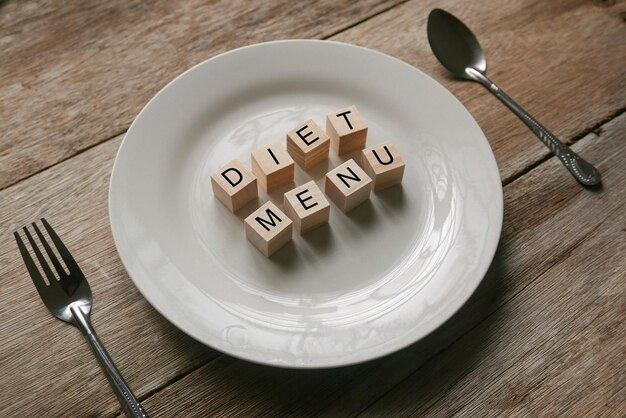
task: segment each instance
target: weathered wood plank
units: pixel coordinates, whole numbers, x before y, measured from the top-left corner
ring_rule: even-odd
[[[626,49],[623,45],[626,38],[626,27],[620,13],[626,13],[626,3],[622,2],[604,8],[589,0],[541,1],[536,0],[488,2],[430,1],[408,2],[338,35],[334,39],[373,48],[404,60],[429,74],[456,95],[470,111],[483,129],[496,155],[502,178],[506,181],[549,154],[547,148],[507,109],[479,84],[454,80],[436,60],[426,38],[427,13],[434,7],[446,9],[460,18],[474,31],[486,52],[490,77],[562,140],[569,141],[626,107]]]
[[[165,1],[96,1],[14,1],[0,4],[0,44],[2,51],[0,68],[0,189],[75,154],[81,150],[124,132],[140,109],[156,92],[179,73],[214,54],[251,43],[288,38],[323,38],[387,9],[402,0],[320,1],[289,1],[271,2],[186,0],[173,3]]]
[[[78,330],[53,318],[42,303],[23,266],[13,238],[12,232],[44,216],[48,219],[67,244],[88,278],[94,294],[93,323],[102,340],[132,388],[141,395],[162,386],[176,376],[193,369],[218,354],[187,337],[161,317],[134,288],[117,255],[112,239],[107,213],[108,184],[113,158],[122,137],[118,137],[81,155],[0,192],[0,315],[4,319],[0,324],[0,416],[80,416],[86,414],[110,414],[118,410],[119,406],[87,345]]]
[[[0,312],[5,320],[0,325],[0,394],[0,415],[50,416],[112,413],[118,406],[79,332],[51,318],[28,281],[10,232],[42,215],[49,217],[88,273],[96,298],[93,323],[132,387],[143,396],[215,357],[216,353],[184,336],[158,315],[136,291],[120,264],[111,240],[106,213],[108,178],[114,154],[120,141],[118,137],[0,193],[0,277]],[[150,410],[168,416],[176,413],[203,414],[209,411],[235,414],[337,414],[358,412],[412,373],[418,366],[467,330],[530,285],[553,265],[560,265],[606,215],[614,212],[624,200],[623,168],[617,167],[624,145],[610,153],[602,141],[624,138],[624,115],[607,126],[598,143],[592,134],[576,147],[604,170],[606,188],[597,194],[583,192],[553,160],[506,187],[505,235],[492,271],[470,303],[452,321],[423,342],[385,359],[344,369],[308,372],[280,371],[221,357],[150,398]],[[86,20],[103,34],[102,43],[72,38],[64,48],[52,50],[52,58],[24,57],[21,64],[47,74],[22,86],[10,84],[8,90],[31,87],[30,98],[41,94],[49,104],[58,105],[72,93],[67,115],[33,105],[34,112],[16,111],[24,117],[37,113],[49,119],[62,115],[54,124],[28,118],[22,132],[45,134],[52,125],[54,131],[43,141],[53,141],[51,159],[34,171],[116,133],[111,125],[123,131],[143,102],[177,72],[220,49],[202,49],[208,32],[219,38],[215,44],[227,49],[230,41],[215,34],[222,30],[227,34],[252,32],[242,43],[272,38],[280,23],[258,23],[263,27],[252,29],[254,18],[212,29],[195,20],[196,13],[173,10],[171,14],[139,1],[124,7],[140,10],[121,17],[125,25],[112,26],[139,51],[145,35],[147,45],[158,45],[160,24],[170,27],[202,27],[197,34],[179,34],[163,49],[172,60],[153,70],[149,61],[124,55],[127,50],[112,44],[117,38],[93,20]],[[344,35],[370,47],[387,42],[388,53],[410,55],[417,39],[419,50],[413,60],[453,90],[477,117],[493,144],[505,178],[535,160],[524,153],[540,155],[531,134],[521,134],[525,129],[501,109],[499,119],[489,115],[500,105],[478,87],[448,81],[438,68],[429,51],[421,45],[425,11],[414,27],[406,14],[431,7],[409,4],[355,27]],[[618,93],[624,92],[624,73],[614,62],[624,61],[623,52],[615,47],[622,32],[612,25],[622,3],[599,12],[586,3],[568,3],[566,8],[555,2],[545,17],[539,13],[545,5],[531,3],[529,17],[516,8],[511,29],[497,19],[504,16],[499,12],[483,16],[500,36],[490,38],[497,51],[506,43],[501,38],[525,25],[536,31],[521,43],[545,41],[546,29],[534,26],[530,16],[540,15],[542,22],[551,22],[554,37],[564,30],[566,17],[575,19],[589,50],[599,43],[583,26],[591,18],[596,35],[613,54],[595,51],[607,61],[603,67],[615,77],[610,81],[585,81],[591,100],[575,106],[587,106],[587,113],[570,118],[567,105],[545,109],[553,119],[545,122],[558,134],[574,135],[622,106],[623,95],[609,93],[611,82]],[[84,14],[107,16],[127,9],[99,12],[109,5],[66,6],[33,8],[32,4],[27,3],[33,14],[10,26],[12,15],[0,13],[0,43],[3,47],[26,28],[33,31],[31,51],[47,51],[43,38],[56,39],[65,29],[46,19],[60,13],[66,23]],[[66,76],[77,69],[66,65],[73,49],[87,48],[103,67],[88,65],[77,81]],[[437,3],[476,25],[483,6],[474,4],[463,10],[452,4]],[[498,70],[493,77],[525,105],[524,81],[518,81],[518,93],[511,88],[505,70]],[[2,60],[0,74],[0,126],[8,113],[2,87],[9,74]],[[13,153],[4,143],[8,135],[0,128],[0,182],[4,181],[5,158]],[[161,21],[146,18],[145,27],[134,32],[133,19],[141,20],[141,7],[161,15]],[[108,86],[89,87],[89,83],[111,77],[116,83],[115,94],[104,91]],[[39,153],[42,144],[26,140],[27,151],[14,161]],[[568,68],[577,53],[569,54],[549,53]],[[72,128],[77,142],[67,143],[67,138],[53,139]],[[573,61],[592,72],[598,59],[589,56],[589,64]],[[132,86],[143,99],[122,97]],[[103,109],[95,98],[103,94],[110,108]],[[565,79],[564,86],[577,87],[578,77]],[[560,75],[562,68],[552,65],[545,72]],[[531,64],[541,63],[545,55],[532,55]],[[123,61],[121,67],[110,66],[111,56]],[[501,388],[493,387],[494,399],[505,395]],[[84,110],[105,115],[101,118],[79,113]],[[532,98],[539,100],[539,85],[534,85]],[[549,394],[540,389],[533,396],[549,398]],[[146,84],[141,72],[157,81]],[[1,11],[21,5],[8,2]],[[176,22],[184,14],[192,23]],[[540,205],[542,209],[532,213],[527,208]],[[490,58],[493,70],[502,65]],[[567,117],[559,128],[554,127],[561,117]],[[53,73],[46,73],[46,60],[50,63]],[[99,59],[99,48],[110,55]],[[160,55],[149,47],[148,57]],[[575,363],[569,373],[582,371]],[[600,206],[599,220],[591,218]],[[521,137],[507,136],[519,129]],[[563,92],[554,86],[554,98]],[[497,147],[512,147],[506,154]],[[415,403],[399,409],[415,409]],[[607,95],[600,103],[600,91]],[[506,144],[510,140],[525,146]],[[593,363],[583,370],[594,370]]]
[[[620,400],[616,398],[623,389],[625,359],[623,354],[626,317],[624,310],[624,281],[626,277],[625,244],[623,227],[626,221],[625,203],[566,255],[566,259],[547,271],[478,327],[435,358],[396,388],[365,411],[364,416],[380,416],[383,412],[395,416],[579,416],[620,416]]]
[[[272,6],[246,2],[201,4],[189,0],[180,6],[146,2],[69,3],[57,8],[45,2],[40,10],[27,2],[7,3],[0,33],[0,42],[5,48],[5,59],[0,67],[0,99],[11,106],[0,107],[0,189],[5,186],[124,131],[142,106],[161,87],[178,73],[213,54],[247,44],[279,38],[324,37],[389,7],[393,2],[347,2],[339,6],[334,2],[297,3],[289,2]],[[626,72],[622,69],[626,54],[620,43],[626,33],[620,14],[625,6],[599,7],[588,1],[537,2],[531,1],[501,3],[496,9],[486,2],[466,6],[450,2],[412,1],[333,38],[374,48],[401,58],[431,74],[458,95],[482,125],[495,150],[504,178],[509,178],[547,154],[547,150],[506,110],[481,87],[452,81],[435,61],[425,38],[425,18],[432,7],[444,7],[457,14],[475,29],[488,53],[492,76],[516,98],[558,135],[568,140],[625,107]],[[579,22],[572,31],[572,22]]]
[[[602,225],[613,225],[617,222],[615,215],[626,203],[626,167],[622,164],[620,154],[626,150],[626,144],[620,140],[626,128],[626,115],[622,115],[606,127],[600,138],[592,133],[576,144],[575,149],[593,156],[605,174],[604,188],[596,192],[583,189],[571,183],[567,172],[560,170],[559,163],[553,158],[505,188],[505,224],[501,247],[490,272],[468,304],[449,322],[426,339],[400,352],[379,360],[343,369],[316,371],[287,371],[252,365],[227,357],[221,357],[187,376],[146,400],[145,404],[157,413],[166,416],[183,411],[188,416],[200,416],[218,413],[222,415],[269,415],[346,416],[358,413],[387,392],[396,393],[394,386],[406,378],[412,379],[416,370],[424,383],[444,372],[447,366],[445,362],[428,359],[503,306],[513,300],[521,303],[538,295],[527,290],[543,282],[544,273],[554,266],[571,263],[570,254]],[[479,361],[486,347],[499,341],[494,333],[480,333],[475,346],[460,345],[459,351],[468,365]],[[408,391],[399,392],[405,404],[411,406],[420,401],[416,394]],[[421,401],[434,402],[440,394],[433,392]],[[516,320],[522,320],[526,312],[512,310]],[[422,377],[419,368],[423,363],[429,374]],[[553,299],[542,299],[545,305],[556,303]],[[477,331],[473,330],[467,335],[474,336]],[[383,414],[383,407],[375,413]],[[555,294],[547,292],[546,298]]]
[[[519,179],[505,187],[505,216],[500,246],[490,272],[468,304],[457,316],[428,339],[416,345],[416,353],[399,353],[403,360],[395,363],[388,369],[376,369],[370,379],[358,383],[343,397],[342,401],[331,405],[327,410],[330,414],[346,415],[361,411],[375,400],[375,394],[394,393],[393,385],[409,375],[402,365],[414,361],[415,371],[432,354],[438,352],[440,348],[462,335],[481,319],[486,318],[524,289],[545,271],[562,260],[610,214],[623,205],[626,199],[624,184],[624,168],[616,154],[626,146],[621,139],[626,128],[626,113],[605,126],[600,137],[591,134],[573,146],[577,151],[590,153],[605,170],[606,179],[602,191],[594,192],[572,185],[568,187],[568,173],[560,171],[559,163],[553,158]],[[425,364],[434,375],[447,371],[447,363],[434,359]],[[480,347],[466,347],[464,354],[470,363],[476,356],[481,356]],[[372,386],[371,381],[382,381],[387,383],[374,391],[367,388]],[[434,402],[440,394],[431,392],[432,398],[424,395],[422,401]],[[411,401],[420,402],[416,394],[411,394]],[[489,342],[486,338],[479,341],[483,345]],[[398,370],[397,376],[388,370]],[[455,381],[451,378],[447,383],[452,385]]]
[[[537,345],[526,352],[508,368],[504,359],[490,359],[487,364],[479,365],[484,371],[496,364],[504,370],[490,385],[479,390],[469,387],[468,380],[477,378],[473,373],[463,378],[452,391],[439,401],[430,411],[440,411],[442,404],[461,391],[473,391],[472,398],[468,397],[458,414],[466,416],[506,414],[524,416],[619,416],[624,411],[625,393],[624,370],[626,363],[624,356],[624,336],[626,332],[623,286],[626,274],[623,258],[626,251],[623,231],[605,222],[601,230],[582,243],[565,263],[542,277],[542,281],[555,281],[548,290],[555,301],[562,292],[561,302],[553,306],[537,306],[542,302],[541,298],[527,300],[510,307],[530,312],[523,324],[506,322],[506,312],[501,313],[502,323],[496,326],[498,330],[527,326],[532,329],[527,339],[527,347],[535,341]],[[624,209],[610,220],[625,225]],[[510,349],[509,355],[520,355],[521,350]],[[582,293],[584,297],[571,297],[573,293]],[[585,264],[581,266],[581,258]]]

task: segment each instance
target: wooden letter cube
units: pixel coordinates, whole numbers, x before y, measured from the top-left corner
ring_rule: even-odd
[[[293,228],[291,219],[286,215],[275,205],[270,201],[268,201],[245,219],[245,230],[247,239],[260,251],[267,257],[271,256],[275,252],[290,241],[291,241]]]
[[[327,173],[325,181],[325,191],[329,198],[345,213],[369,199],[370,194],[372,187],[372,181],[368,175],[361,169],[353,159],[351,159]]]
[[[284,146],[281,142],[276,142],[263,148],[253,151],[251,155],[252,165],[252,171],[257,177],[262,189],[268,192],[287,184],[293,182],[295,165],[293,160],[287,152]]]
[[[355,106],[351,106],[331,113],[327,115],[326,126],[326,131],[330,138],[332,146],[339,156],[340,155],[356,150],[363,149],[366,143],[368,128]]]
[[[330,145],[330,138],[313,120],[309,119],[288,133],[286,138],[287,144],[287,151],[296,162],[306,171],[307,171],[328,158]]]
[[[385,143],[369,147],[362,151],[361,155],[361,159],[363,170],[372,178],[374,185],[372,190],[377,191],[401,183],[404,174],[405,164],[402,158],[399,154],[394,144],[390,142]]]
[[[221,202],[233,212],[237,211],[251,201],[258,197],[257,181],[256,177],[237,160],[232,160],[217,171],[211,177],[212,188],[215,195]]]
[[[314,181],[311,181],[284,194],[284,204],[285,210],[294,222],[295,228],[301,235],[328,222],[330,211],[330,204]]]

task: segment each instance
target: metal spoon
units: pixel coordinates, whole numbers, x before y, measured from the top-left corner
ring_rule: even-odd
[[[575,178],[582,184],[586,186],[593,186],[601,183],[601,176],[599,172],[594,166],[587,162],[559,140],[486,76],[486,60],[485,55],[478,41],[472,32],[456,17],[441,9],[433,9],[429,15],[427,29],[429,43],[434,54],[443,66],[456,76],[467,80],[479,82],[491,92],[519,117],[560,160]]]

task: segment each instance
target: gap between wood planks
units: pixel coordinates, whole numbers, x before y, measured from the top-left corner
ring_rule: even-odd
[[[367,21],[385,13],[408,2],[409,0],[403,0],[380,11],[370,16],[368,16],[347,26],[329,34],[321,38],[323,40],[327,40],[346,31],[355,27]]]
[[[602,126],[603,126],[619,116],[626,111],[626,106],[609,115],[600,121],[572,136],[571,139],[563,141],[566,145],[570,146],[591,133],[598,135],[602,134]],[[517,172],[507,177],[502,180],[502,185],[506,186],[547,161],[554,156],[552,153],[546,153],[544,156],[522,168]]]
[[[508,297],[495,309],[479,321],[445,345],[439,350],[435,352],[420,366],[395,384],[387,390],[377,396],[359,410],[354,416],[359,416],[364,413],[373,405],[406,381],[412,378],[424,368],[430,360],[436,357],[443,352],[469,334],[504,308],[508,302],[524,291],[542,277],[551,269],[567,258],[569,254],[573,251],[592,235],[596,234],[598,230],[619,208],[608,213],[599,224],[594,227],[587,235],[582,237],[563,251],[563,254],[548,265],[528,283],[517,291]],[[440,394],[442,395],[432,401],[430,405],[435,405],[445,394]],[[465,374],[461,374],[452,386],[465,377]],[[514,365],[501,371],[498,376],[502,375]],[[471,403],[470,399],[467,403]]]
[[[487,390],[491,388],[499,382],[501,377],[507,373],[507,372],[515,367],[516,363],[512,363],[511,365],[500,372],[492,382],[487,384],[485,388]],[[588,329],[597,324],[593,323],[603,314],[597,314],[587,325],[571,336],[571,339],[574,340],[582,334],[584,334]],[[469,399],[468,399],[451,413],[451,416],[456,416],[468,405],[469,405],[481,395],[477,393]],[[443,395],[432,402],[432,406],[425,410],[428,411],[443,398]],[[534,386],[539,386],[549,376],[546,376]],[[573,314],[585,311],[585,307],[583,306]],[[547,271],[538,276],[538,278],[542,277]],[[597,228],[595,228],[590,236],[596,232]],[[462,375],[459,380],[466,376]],[[602,223],[606,222],[605,218]]]
[[[599,223],[589,231],[587,235],[582,237],[565,248],[561,257],[557,258],[543,268],[524,286],[508,297],[492,312],[448,342],[428,357],[429,360],[436,357],[465,336],[470,333],[494,315],[498,313],[510,301],[542,277],[548,271],[564,260],[567,256],[570,253],[583,243],[589,236],[595,234],[605,223],[619,208],[617,208],[607,213],[604,213]],[[140,399],[142,402],[159,393],[166,388],[196,371],[219,359],[224,358],[223,353],[218,355],[199,365],[178,375],[174,376],[165,383],[141,396]],[[373,404],[424,368],[427,362],[425,363],[396,383],[386,391],[383,392],[366,404],[357,414],[363,413]],[[603,136],[602,127],[620,115],[618,113],[607,118],[600,124],[595,124],[593,127],[586,129],[587,135],[577,135],[570,141],[577,141],[588,135],[593,133],[599,136]],[[528,173],[542,164],[540,163],[525,171]],[[118,416],[122,413],[121,409],[109,416]],[[520,176],[509,180],[507,184],[514,183]],[[366,368],[358,375],[367,373],[368,369]],[[551,155],[543,161],[547,161],[554,156]],[[586,190],[580,187],[579,193]],[[459,379],[464,378],[461,375]]]
[[[25,176],[0,187],[0,191],[6,189],[20,182],[72,158],[96,146],[104,143],[126,132],[129,127],[126,127],[113,134],[75,153]],[[328,39],[349,31],[349,30],[372,20],[391,11],[397,7],[400,7],[410,1],[408,0],[402,0],[397,3],[389,6],[369,16],[362,17],[358,21],[346,24],[347,25],[319,38],[321,39]],[[529,171],[546,161],[551,155],[547,151],[535,160],[528,163],[517,171],[502,179],[503,185],[509,184],[512,181],[522,176]],[[605,116],[589,128],[582,129],[577,133],[571,136],[565,142],[569,144],[573,143],[595,129],[599,125],[609,121],[626,110],[626,106],[611,114]]]
[[[98,142],[84,148],[73,154],[50,165],[32,173],[16,181],[5,186],[0,188],[0,192],[1,191],[8,189],[28,179],[46,171],[71,159],[83,153],[101,145],[105,143],[126,133],[128,128],[109,136]]]
[[[81,154],[120,136],[127,132],[127,128],[85,148],[72,155],[58,161],[40,170],[34,172],[12,183],[0,188],[0,191],[10,188],[49,169],[61,164]],[[602,127],[626,111],[626,106],[611,114],[605,118],[591,126],[582,130],[571,138],[571,139],[564,141],[567,145],[572,145],[590,133],[600,134],[602,131]],[[522,168],[516,173],[503,179],[502,182],[503,187],[511,183],[547,161],[554,156],[552,153],[548,153],[542,157],[538,159],[534,162]],[[354,25],[346,28],[340,31],[323,38],[327,39],[353,27],[367,20],[366,19]],[[383,13],[389,9],[384,10],[379,13]],[[374,17],[379,14],[371,16]]]
[[[203,363],[200,363],[195,367],[189,369],[179,375],[176,375],[166,381],[161,385],[147,392],[142,396],[137,396],[140,403],[144,402],[147,399],[157,394],[166,388],[175,383],[179,380],[205,366],[224,354],[218,354],[218,355]],[[123,417],[125,416],[123,409],[119,406],[116,411],[103,416],[106,418]]]
[[[617,208],[612,211],[597,225],[589,233],[565,250],[561,256],[557,258],[554,262],[548,266],[532,280],[517,292],[507,299],[497,308],[478,323],[472,329],[477,327],[504,308],[507,303],[519,294],[523,292],[539,280],[554,267],[568,258],[570,254],[584,242],[597,234],[599,230],[613,214],[617,212],[621,208]],[[514,367],[516,363],[512,364],[499,372],[496,378],[485,386],[485,391],[498,383],[501,376]],[[477,393],[470,399],[469,399],[457,408],[451,415],[455,415],[467,405],[471,404],[473,400],[477,398],[481,394]],[[589,324],[574,334],[573,338],[582,333],[587,329],[600,314],[598,314]],[[432,401],[430,406],[425,410],[428,411],[444,397],[442,393],[439,397]],[[443,351],[467,334],[473,330],[469,330],[454,341],[450,343],[447,347],[440,351]],[[412,377],[426,365],[424,364],[417,369],[410,375],[406,378]],[[368,405],[373,404],[385,395],[382,395]],[[467,374],[462,374],[457,381],[464,378]],[[583,311],[586,307],[582,306],[577,312]],[[358,413],[360,414],[368,408],[364,408]],[[391,392],[397,385],[390,389]],[[434,355],[430,358],[433,358],[437,355]]]

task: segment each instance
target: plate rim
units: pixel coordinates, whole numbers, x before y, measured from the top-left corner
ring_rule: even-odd
[[[456,313],[460,311],[483,281],[485,276],[493,262],[502,234],[504,207],[503,189],[498,164],[490,144],[484,132],[474,117],[462,102],[444,86],[428,74],[416,67],[394,56],[369,48],[344,42],[329,40],[305,39],[286,39],[257,43],[243,46],[216,54],[190,67],[176,76],[159,89],[142,108],[137,114],[126,132],[117,150],[110,174],[107,206],[109,218],[109,224],[116,250],[124,268],[134,285],[147,302],[161,315],[182,332],[202,344],[224,354],[253,363],[267,366],[290,369],[320,369],[342,367],[368,362],[397,352],[422,340],[439,328],[452,318]],[[222,347],[215,346],[194,335],[153,301],[131,273],[127,259],[120,250],[120,237],[116,235],[112,213],[114,212],[112,200],[113,186],[116,176],[116,168],[121,154],[134,127],[153,102],[159,99],[163,92],[189,73],[211,61],[250,49],[268,46],[299,43],[330,45],[359,49],[392,61],[419,73],[441,88],[441,90],[460,105],[475,124],[487,146],[493,163],[492,174],[499,180],[495,195],[500,210],[495,214],[498,218],[493,220],[494,238],[488,242],[492,246],[485,251],[485,258],[490,261],[477,270],[476,276],[479,277],[463,297],[451,308],[425,326],[425,330],[415,338],[406,340],[395,346],[391,350],[377,351],[371,356],[354,360],[332,361],[317,364],[301,363],[288,364],[263,361],[252,356],[245,356],[239,351],[229,351]]]

